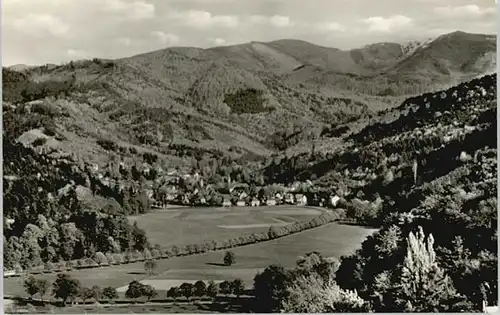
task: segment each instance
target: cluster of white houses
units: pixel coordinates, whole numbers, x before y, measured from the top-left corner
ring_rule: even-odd
[[[259,198],[255,196],[251,197],[245,192],[241,192],[237,198],[228,196],[224,196],[223,206],[227,207],[238,206],[250,206],[254,207],[261,206],[290,205],[305,206],[309,205],[320,206],[336,206],[340,200],[340,197],[336,195],[331,196],[327,201],[324,197],[318,200],[316,198],[308,197],[308,194],[298,193],[277,193],[270,197]]]
[[[310,205],[315,206],[336,207],[341,198],[334,194],[304,193],[311,190],[312,185],[311,181],[301,182],[296,182],[287,187],[279,185],[275,190],[280,192],[263,194],[250,194],[250,187],[246,184],[232,183],[231,179],[227,177],[226,187],[231,187],[224,192],[220,191],[216,192],[212,185],[206,185],[198,172],[157,169],[158,177],[153,181],[147,181],[143,187],[155,208],[164,208],[168,205],[216,206],[233,207],[253,206],[251,207],[281,205],[285,204],[303,206]],[[127,189],[139,190],[138,184],[131,182],[126,183],[120,180],[114,180],[103,174],[95,164],[90,168],[96,179],[100,181],[102,185],[110,187],[118,186],[120,190]],[[186,191],[179,187],[179,180],[188,181],[195,184],[192,191]],[[148,174],[150,166],[145,163],[138,168],[142,174]],[[218,195],[216,203],[209,195]],[[155,181],[160,188],[153,189]],[[123,162],[118,167],[123,168]]]

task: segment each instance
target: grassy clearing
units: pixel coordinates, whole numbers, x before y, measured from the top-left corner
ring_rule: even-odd
[[[308,220],[321,214],[321,210],[294,206],[280,206],[278,207],[245,207],[223,208],[187,208],[183,209],[152,212],[144,215],[129,217],[131,221],[137,222],[138,226],[144,229],[153,244],[161,244],[162,246],[195,244],[208,240],[222,241],[239,236],[243,233],[248,234],[256,232],[266,232],[270,225],[278,225],[287,222],[291,223]]]
[[[253,285],[253,278],[257,272],[272,264],[280,264],[288,268],[294,267],[298,257],[314,250],[320,252],[327,257],[339,257],[350,253],[357,249],[365,238],[376,230],[348,225],[341,225],[335,223],[267,242],[249,245],[232,249],[236,256],[236,263],[229,267],[221,265],[224,252],[211,252],[200,255],[178,258],[167,261],[168,269],[152,278],[158,279],[215,280],[232,280],[236,278],[242,279],[249,288]]]
[[[75,270],[68,273],[73,277],[81,281],[82,285],[90,287],[96,285],[103,287],[110,286],[118,288],[125,286],[133,280],[169,280],[157,283],[161,292],[171,285],[180,281],[213,280],[217,281],[226,280],[242,279],[247,287],[251,287],[256,273],[271,264],[280,264],[286,267],[293,267],[298,257],[308,252],[317,251],[328,257],[339,257],[354,251],[368,235],[372,234],[374,230],[356,226],[333,223],[324,226],[266,242],[230,249],[236,254],[236,264],[229,266],[222,266],[224,251],[210,252],[202,254],[157,261],[156,275],[149,277],[144,270],[144,262],[86,270]],[[25,296],[22,278],[4,278],[4,294]],[[35,276],[53,282],[56,277],[55,273]],[[233,231],[234,235],[240,235],[242,230],[236,229],[229,229],[225,231]],[[190,230],[198,232],[194,235],[199,238],[201,234],[199,230]],[[47,294],[46,299],[51,297]]]

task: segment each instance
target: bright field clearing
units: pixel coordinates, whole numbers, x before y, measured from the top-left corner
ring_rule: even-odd
[[[202,254],[157,261],[157,274],[150,277],[144,273],[144,263],[140,263],[84,270],[76,270],[68,273],[72,276],[80,280],[83,286],[90,287],[97,284],[101,287],[112,286],[118,288],[125,287],[133,280],[161,280],[152,282],[159,291],[163,291],[182,282],[194,282],[198,280],[208,281],[213,280],[217,281],[242,279],[248,288],[253,285],[253,278],[258,271],[272,264],[280,264],[286,267],[293,267],[298,257],[312,251],[318,251],[327,257],[333,256],[338,257],[352,252],[357,249],[366,237],[376,230],[360,227],[333,223],[328,225],[271,241],[230,249],[236,254],[236,263],[230,267],[222,266],[224,251],[210,252]],[[25,296],[21,278],[5,278],[4,283],[4,294]],[[36,278],[44,278],[52,282],[56,279],[56,275],[37,275]],[[160,292],[160,297],[164,294]]]
[[[241,207],[219,208],[190,208],[159,210],[144,215],[128,217],[132,221],[136,221],[139,227],[145,230],[152,244],[159,244],[164,247],[172,245],[184,245],[200,243],[213,240],[222,241],[243,235],[267,231],[271,225],[282,226],[299,221],[305,221],[321,214],[326,209],[311,208],[295,206],[281,206],[265,207]]]

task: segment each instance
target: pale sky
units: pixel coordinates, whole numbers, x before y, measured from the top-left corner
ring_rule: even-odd
[[[492,0],[2,0],[2,65],[59,63],[84,58],[119,58],[173,46],[183,46],[208,47],[237,44],[252,41],[267,41],[286,38],[300,39],[324,46],[347,49],[384,41],[402,41],[432,37],[458,30],[466,32],[496,34],[496,2]]]

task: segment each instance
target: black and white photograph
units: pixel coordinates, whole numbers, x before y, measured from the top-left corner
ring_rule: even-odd
[[[498,313],[497,38],[497,0],[1,0],[2,98],[2,196],[3,310],[5,314],[334,313]]]

